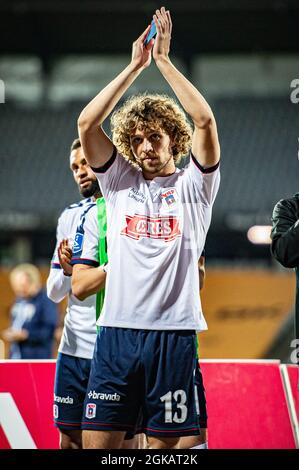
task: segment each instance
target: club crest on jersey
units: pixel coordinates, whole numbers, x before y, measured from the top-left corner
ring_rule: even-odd
[[[121,234],[133,239],[138,240],[141,238],[147,238],[160,239],[165,240],[165,242],[171,241],[182,235],[179,228],[179,219],[174,216],[166,216],[154,217],[146,216],[135,214],[135,216],[126,216],[126,221],[127,225],[121,232]]]
[[[83,234],[78,232],[77,232],[75,236],[74,242],[73,245],[73,255],[76,255],[82,251],[83,238]]]
[[[161,194],[161,196],[162,204],[164,208],[169,210],[176,206],[178,201],[178,196],[177,192],[175,188],[170,188],[166,190]]]
[[[92,403],[88,403],[86,406],[86,410],[85,417],[89,419],[93,419],[96,415],[96,407],[97,405]]]

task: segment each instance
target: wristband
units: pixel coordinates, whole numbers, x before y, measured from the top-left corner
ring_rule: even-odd
[[[69,274],[64,271],[63,270],[63,275],[67,277],[71,277],[72,275],[73,274]]]

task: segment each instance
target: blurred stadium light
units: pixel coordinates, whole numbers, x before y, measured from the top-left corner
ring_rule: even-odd
[[[270,245],[271,243],[270,233],[271,233],[272,226],[261,226],[255,225],[248,230],[247,235],[248,238],[251,243],[256,244],[263,244]]]

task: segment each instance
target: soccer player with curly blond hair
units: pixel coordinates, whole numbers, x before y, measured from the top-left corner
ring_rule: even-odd
[[[195,436],[200,434],[195,378],[198,368],[196,356],[196,331],[207,329],[200,304],[198,262],[203,249],[220,180],[219,168],[220,150],[215,119],[210,107],[198,90],[175,68],[169,57],[172,24],[169,12],[163,7],[153,16],[157,31],[156,39],[144,45],[149,28],[133,43],[131,63],[84,108],[78,120],[79,134],[86,157],[97,176],[107,206],[107,227],[108,264],[105,302],[98,323],[100,330],[97,338],[85,403],[83,442],[85,448],[119,449],[127,431],[135,432],[137,426],[147,435],[150,448],[175,448],[181,436]],[[158,95],[142,95],[130,98],[112,117],[113,143],[103,130],[102,124],[137,77],[150,65],[152,58],[174,92],[184,111],[170,98]],[[81,260],[74,266],[72,283],[77,284],[94,276],[92,270],[97,264],[98,239],[96,235],[96,222],[86,221],[86,233]],[[176,169],[175,163],[190,150],[190,162],[183,170]],[[193,122],[193,129],[188,122],[185,112]]]

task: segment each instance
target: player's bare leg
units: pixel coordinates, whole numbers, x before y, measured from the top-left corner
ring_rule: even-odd
[[[68,431],[60,431],[60,441],[59,443],[60,449],[65,449],[63,450],[70,449],[82,449],[82,431],[80,430],[70,430]]]
[[[133,439],[124,440],[121,446],[121,449],[138,449],[143,448],[139,446],[139,436],[137,435],[132,438]]]
[[[148,443],[147,436],[143,433],[142,433],[138,435],[139,443],[139,447],[137,448],[142,449],[147,449],[149,448]]]
[[[201,428],[200,431],[201,435],[191,436],[185,436],[180,438],[178,443],[177,444],[176,448],[179,449],[188,449],[200,446],[202,446],[207,443],[207,429],[205,428]]]
[[[123,443],[125,435],[125,431],[95,431],[83,430],[83,449],[120,449]]]
[[[178,442],[180,438],[178,437],[167,438],[161,437],[158,438],[149,436],[148,439],[149,449],[175,449]]]

